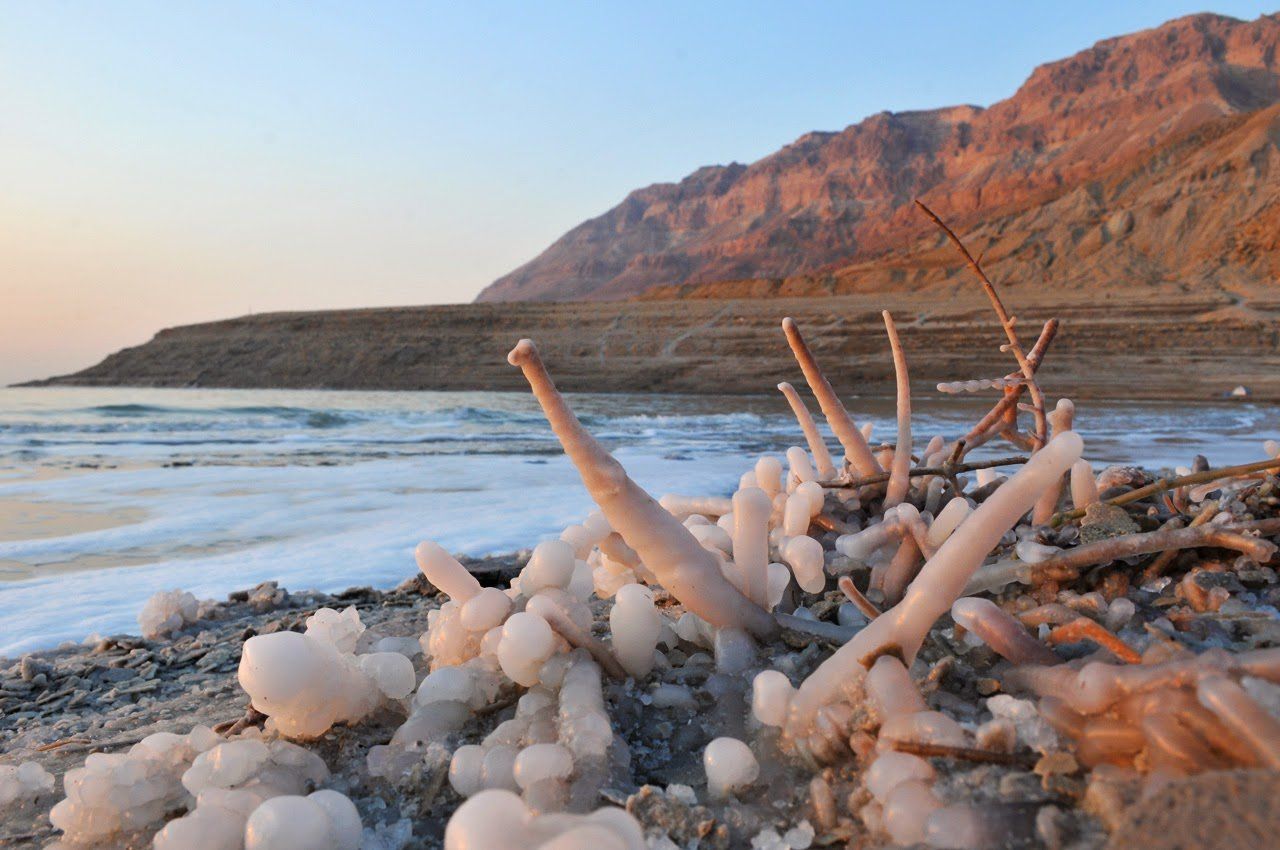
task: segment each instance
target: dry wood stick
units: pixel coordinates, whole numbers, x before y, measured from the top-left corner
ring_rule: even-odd
[[[1035,378],[1035,371],[1021,345],[1015,329],[1016,320],[1007,311],[998,293],[978,261],[973,257],[960,239],[939,217],[918,199],[914,202],[926,215],[938,225],[957,248],[978,277],[1000,321],[1008,340],[1007,350],[1013,355],[1019,366],[1032,402],[1035,427],[1033,452],[1047,443],[1047,421],[1044,396]]]

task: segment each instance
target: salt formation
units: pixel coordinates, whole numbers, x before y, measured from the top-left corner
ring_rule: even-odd
[[[720,799],[737,790],[746,788],[759,776],[759,764],[748,746],[742,741],[727,737],[721,737],[710,742],[705,749],[703,761],[708,783],[708,789],[713,798]]]
[[[306,796],[281,796],[270,799],[260,805],[248,818],[245,827],[244,850],[359,850],[362,832],[359,814],[349,799],[336,791],[322,790]]]
[[[327,779],[330,773],[320,758],[304,748],[281,740],[265,741],[253,736],[222,742],[198,755],[181,777],[181,785],[196,801],[188,814],[170,821],[155,837],[154,850],[234,850],[293,847],[322,850],[342,850],[359,845],[360,823],[352,803],[333,790],[310,795],[331,803],[338,797],[334,810],[355,816],[355,844],[350,844],[350,816],[332,830],[313,810],[303,826],[310,830],[290,839],[270,815],[258,815],[270,801],[295,799]],[[344,842],[337,844],[340,832]]]
[[[138,621],[143,637],[151,639],[167,636],[189,624],[199,620],[199,602],[193,594],[178,589],[156,592],[146,602],[138,617]]]
[[[83,767],[71,769],[64,775],[65,798],[54,806],[49,816],[53,826],[64,833],[64,842],[71,845],[96,843],[120,834],[132,833],[159,824],[169,812],[184,805],[190,794],[179,781],[196,756],[215,746],[221,739],[208,727],[196,726],[188,734],[158,733],[148,736],[124,753],[95,753],[88,756]]]
[[[273,727],[286,737],[315,738],[336,723],[358,721],[386,701],[402,699],[412,692],[416,679],[411,660],[398,652],[353,653],[364,628],[354,607],[341,613],[323,608],[307,620],[306,633],[280,632],[252,637],[245,643],[239,669],[239,681],[257,709],[270,717]]]
[[[54,789],[55,781],[53,776],[39,764],[33,761],[27,761],[17,765],[0,765],[0,813],[11,807],[15,807],[32,801],[41,795]]]
[[[646,850],[647,846],[641,827],[632,816],[618,808],[603,808],[584,815],[538,815],[531,811],[520,798],[510,791],[493,789],[480,792],[461,805],[449,822],[445,835],[444,850]]]

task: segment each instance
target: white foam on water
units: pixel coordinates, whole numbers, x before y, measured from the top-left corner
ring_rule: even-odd
[[[360,585],[391,587],[414,573],[413,547],[428,538],[457,553],[485,556],[529,547],[582,519],[593,506],[530,396],[522,393],[415,393],[97,389],[0,390],[0,501],[68,504],[85,511],[139,513],[142,520],[100,530],[46,537],[8,533],[0,541],[0,657],[101,633],[137,632],[136,614],[154,591],[177,587],[214,599],[272,578],[288,588],[334,591]],[[727,495],[761,452],[781,453],[804,441],[782,397],[720,398],[701,396],[574,396],[583,423],[612,447],[634,477],[656,497],[668,492]],[[1237,403],[1198,406],[1081,403],[1077,415],[1091,462],[1140,461],[1149,466],[1184,464],[1202,450],[1218,465],[1261,458],[1261,439],[1280,436],[1280,416],[1272,407]],[[990,399],[920,400],[914,425],[920,437],[961,434],[990,404]],[[873,421],[877,437],[892,436],[892,400],[860,398],[852,403],[859,421]],[[24,579],[4,581],[7,565],[20,565]],[[175,461],[195,464],[173,468],[156,465]]]

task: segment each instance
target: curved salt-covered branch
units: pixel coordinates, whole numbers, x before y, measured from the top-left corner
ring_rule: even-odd
[[[955,601],[951,609],[952,616],[956,623],[975,634],[997,653],[1014,664],[1033,664],[1049,666],[1060,663],[1060,659],[1047,647],[1029,634],[1021,623],[988,598],[964,597]]]
[[[782,382],[777,385],[789,404],[805,437],[815,461],[817,477],[822,481],[830,481],[835,477],[836,471],[832,458],[811,414],[793,386],[788,382]]]
[[[511,364],[520,367],[559,441],[579,473],[587,489],[609,523],[667,589],[691,611],[713,625],[745,628],[758,636],[772,636],[778,628],[772,617],[731,584],[721,573],[717,558],[705,549],[683,524],[629,478],[623,467],[583,427],[553,383],[532,341],[522,339],[507,357]]]
[[[466,568],[439,545],[431,541],[422,541],[415,550],[415,558],[420,570],[432,585],[444,592],[454,601],[461,605],[480,593],[481,587],[478,581]]]
[[[806,733],[818,709],[834,700],[849,681],[860,677],[879,655],[894,653],[910,664],[934,621],[947,611],[1000,538],[1033,506],[1038,497],[1082,455],[1083,442],[1076,432],[1068,432],[1051,441],[959,525],[911,584],[902,602],[880,615],[823,663],[800,685],[793,703],[787,729],[796,736]]]
[[[794,320],[788,317],[783,319],[782,326],[793,353],[832,430],[845,452],[847,460],[859,475],[876,475],[884,471],[869,448],[866,439],[856,425],[824,375],[803,338]]]
[[[894,451],[890,477],[887,486],[884,505],[888,507],[897,505],[904,500],[910,486],[911,448],[912,441],[911,428],[911,400],[909,376],[905,356],[897,330],[891,314],[886,310],[882,314],[890,344],[895,372],[896,388],[897,441]]]
[[[763,489],[753,487],[738,490],[733,497],[733,559],[741,579],[741,587],[744,594],[759,606],[766,605],[768,593],[767,573],[769,561],[769,520],[772,509],[772,501]]]

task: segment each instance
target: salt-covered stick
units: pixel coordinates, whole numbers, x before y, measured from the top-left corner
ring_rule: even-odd
[[[974,597],[964,597],[955,601],[951,609],[951,614],[956,623],[973,633],[1000,655],[1014,664],[1056,665],[1061,660],[1047,647],[1028,633],[1021,623],[989,599]]]
[[[555,433],[591,495],[610,524],[666,588],[691,611],[713,625],[745,628],[757,636],[771,637],[778,628],[772,617],[738,590],[721,572],[717,558],[700,544],[683,524],[630,479],[623,467],[583,427],[553,383],[531,340],[521,340],[507,357],[510,363],[521,368]]]
[[[431,541],[422,541],[415,550],[415,558],[420,570],[432,585],[446,593],[451,599],[461,605],[480,593],[481,586],[475,577],[460,563],[439,545]]]
[[[858,678],[879,654],[894,653],[910,664],[934,621],[949,609],[975,571],[1003,536],[1033,505],[1042,492],[1080,458],[1084,443],[1076,432],[1067,432],[1052,441],[966,518],[926,564],[909,587],[903,601],[874,620],[821,665],[801,684],[793,701],[789,726],[799,733],[807,729],[815,712],[834,698],[849,679]]]
[[[1054,515],[1061,492],[1061,480],[1045,491],[1035,505],[1032,515],[1032,524],[1045,524]],[[1055,437],[1073,429],[1074,405],[1069,399],[1060,399],[1054,410],[1049,413],[1047,418],[1051,429],[1051,435]]]
[[[865,438],[852,419],[818,365],[793,319],[788,317],[783,319],[782,326],[794,355],[831,428],[844,450],[847,459],[859,475],[875,475],[885,472],[872,454]]]
[[[905,356],[897,330],[891,314],[886,310],[882,314],[890,344],[895,371],[896,391],[897,438],[884,503],[886,507],[897,505],[905,499],[910,483],[909,473],[911,466],[911,401],[909,376]]]
[[[799,424],[814,457],[817,477],[821,481],[830,481],[835,478],[836,472],[831,455],[808,409],[792,385],[787,382],[781,382],[777,386],[787,400]]]
[[[744,594],[758,605],[764,606],[768,597],[767,574],[769,559],[769,520],[772,509],[772,501],[765,491],[757,487],[739,489],[733,496],[733,560],[741,578],[741,587]]]
[[[1247,742],[1267,766],[1273,769],[1280,769],[1280,722],[1260,705],[1239,685],[1224,675],[1210,675],[1202,677],[1197,685],[1197,695],[1200,702],[1215,714],[1241,738]]]

